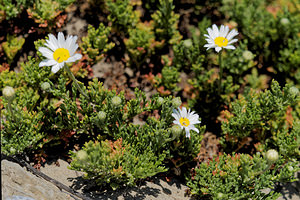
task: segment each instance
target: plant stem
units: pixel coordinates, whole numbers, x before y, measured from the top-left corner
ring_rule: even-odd
[[[8,103],[8,109],[14,121],[16,122],[16,119],[12,108],[11,103],[12,100],[9,100]]]
[[[88,99],[89,99],[88,95],[84,92],[78,83],[77,79],[75,77],[71,71],[70,70],[68,66],[64,65],[64,68],[67,73],[72,80],[78,90],[82,95]]]
[[[222,59],[222,49],[219,53],[219,79],[218,88],[219,96],[221,93],[221,84],[223,72]]]

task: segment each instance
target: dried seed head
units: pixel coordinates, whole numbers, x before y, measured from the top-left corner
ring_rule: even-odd
[[[164,99],[161,97],[160,96],[157,100],[157,105],[160,106],[164,103]]]
[[[180,98],[181,97],[177,97],[173,99],[172,98],[172,103],[173,107],[177,108],[178,107],[182,104],[182,102]]]
[[[120,105],[122,101],[120,97],[116,96],[114,97],[113,97],[111,101],[114,106],[119,106]]]
[[[88,155],[86,151],[82,150],[81,150],[77,152],[77,156],[78,160],[83,161],[87,159]]]
[[[290,23],[289,19],[285,18],[282,18],[280,21],[281,24],[284,25],[284,26],[289,24]]]
[[[43,82],[41,85],[41,89],[44,91],[49,91],[51,87],[50,83],[46,82]]]
[[[271,163],[273,163],[277,161],[279,157],[278,152],[276,151],[277,150],[271,149],[267,151],[266,155],[266,159]]]
[[[179,125],[175,125],[171,127],[172,134],[176,136],[176,137],[180,135],[182,131],[181,127]]]
[[[102,122],[106,119],[106,113],[103,111],[99,111],[97,115],[98,119]]]
[[[254,57],[253,53],[251,51],[245,50],[242,55],[245,60],[252,60]]]
[[[289,92],[292,96],[296,97],[299,93],[299,89],[298,88],[293,86],[294,87],[289,88]]]
[[[191,39],[188,39],[183,41],[183,45],[188,48],[192,47],[193,43]]]
[[[4,87],[4,88],[2,92],[4,97],[8,100],[10,100],[14,98],[15,92],[13,88],[9,86],[8,86]]]

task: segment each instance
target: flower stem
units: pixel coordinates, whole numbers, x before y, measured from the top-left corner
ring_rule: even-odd
[[[17,122],[16,121],[16,119],[12,108],[11,103],[12,100],[9,100],[8,103],[8,109],[12,117],[13,121]]]
[[[222,49],[219,53],[219,79],[218,88],[219,96],[221,93],[221,84],[223,72],[222,59]]]
[[[70,70],[68,66],[64,65],[64,68],[67,73],[72,80],[78,90],[82,95],[88,99],[89,99],[88,95],[84,92],[78,83],[77,79],[75,77],[71,71]]]

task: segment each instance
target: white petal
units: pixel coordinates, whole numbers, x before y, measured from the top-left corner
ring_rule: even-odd
[[[71,46],[73,41],[73,36],[68,35],[65,42],[65,47],[66,49],[70,49]]]
[[[39,67],[47,66],[51,66],[57,64],[57,62],[53,59],[47,59],[45,60],[44,60],[39,63]]]
[[[207,44],[203,46],[208,48],[207,49],[207,50],[211,48],[213,48],[217,45],[213,44]]]
[[[61,69],[59,63],[58,63],[52,67],[51,70],[54,74],[55,73],[59,71]]]
[[[190,138],[190,134],[188,130],[186,130],[186,137],[189,138]]]
[[[200,121],[198,121],[199,117],[197,116],[192,116],[188,119],[191,119],[189,120],[195,124],[195,123]]]
[[[64,61],[67,63],[74,62],[81,59],[82,57],[82,55],[80,54],[76,54],[74,55],[70,57],[69,57],[67,61]]]
[[[206,41],[211,44],[214,44],[215,43],[214,40],[210,39],[212,38],[207,38]]]
[[[199,133],[199,131],[196,127],[194,127],[192,128],[190,129],[196,132]]]
[[[211,36],[207,34],[204,34],[205,37],[210,38],[211,38]]]
[[[53,52],[47,48],[45,47],[39,47],[38,51],[42,53],[43,56],[49,59],[53,59]]]
[[[213,40],[217,37],[211,28],[207,28],[208,34],[211,36],[209,37],[213,39]]]
[[[173,113],[180,117],[180,112],[178,112],[179,109],[178,107],[178,110],[174,109],[173,108]]]
[[[44,45],[51,49],[53,51],[55,51],[58,47],[54,44],[56,43],[49,41],[51,40],[46,40],[46,43]]]
[[[73,55],[76,51],[78,47],[78,44],[71,44],[70,49],[69,47],[69,51],[70,55]]]
[[[57,48],[59,48],[58,42],[56,38],[53,34],[50,34],[48,35],[49,39],[49,43],[51,43]]]
[[[233,43],[238,41],[238,39],[234,39],[230,41],[229,40],[228,45],[229,45]]]
[[[183,118],[187,118],[187,109],[184,107],[182,107],[182,111],[181,115]]]
[[[77,42],[77,38],[79,38],[77,36],[73,36],[72,40],[74,44]]]
[[[200,123],[199,122],[199,120],[195,119],[192,120],[191,118],[190,123],[192,125]]]
[[[190,109],[188,109],[187,112],[186,118],[190,119]]]
[[[229,40],[230,40],[237,35],[238,35],[238,32],[237,31],[233,29],[227,36],[226,38]]]
[[[220,47],[215,47],[215,51],[218,52],[220,52],[222,48]]]
[[[172,116],[176,119],[175,120],[179,121],[180,118],[177,114],[173,113],[172,112]]]
[[[60,48],[64,48],[65,46],[65,41],[64,34],[61,32],[59,32],[58,35],[58,45]]]
[[[229,27],[227,26],[226,25],[223,33],[223,36],[221,37],[226,37],[229,31]]]
[[[223,36],[224,34],[225,29],[224,25],[221,25],[219,35],[221,37],[225,37]]]
[[[233,45],[229,45],[223,48],[230,49],[234,49],[232,50],[236,49]]]
[[[220,33],[217,26],[215,25],[217,24],[213,24],[213,28],[212,26],[213,30],[213,31],[216,37],[220,36]]]

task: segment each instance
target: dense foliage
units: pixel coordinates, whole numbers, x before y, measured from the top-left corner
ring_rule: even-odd
[[[192,194],[206,199],[275,199],[280,195],[275,187],[282,183],[296,180],[294,174],[299,171],[300,149],[300,103],[299,99],[300,77],[300,3],[293,0],[220,0],[208,1],[138,0],[90,0],[85,2],[70,0],[42,0],[34,1],[18,0],[14,1],[4,0],[0,2],[0,27],[9,27],[0,34],[0,63],[1,153],[9,155],[27,155],[34,163],[50,154],[65,152],[71,160],[71,169],[85,172],[85,177],[99,185],[115,189],[121,186],[132,186],[139,180],[161,173],[168,173],[185,178]],[[50,66],[40,67],[43,62],[61,63],[54,47],[45,43],[53,40],[51,33],[58,38],[58,32],[70,33],[66,26],[71,17],[85,18],[84,34],[77,32],[78,38],[75,46],[80,57],[64,64],[58,72],[53,73]],[[202,123],[194,125],[190,115],[179,119],[181,126],[174,125],[174,109],[188,107]],[[234,39],[225,34],[220,41],[208,38],[215,35],[214,23],[221,30],[227,29],[239,31]],[[205,133],[211,133],[218,139],[216,144],[205,144]],[[47,57],[42,49],[47,46],[55,52]],[[93,77],[99,64],[103,71],[100,76]],[[270,150],[278,154],[273,160],[268,157]],[[215,145],[217,151],[209,152],[208,145]],[[57,43],[59,48],[64,49],[59,37]],[[203,47],[211,42],[216,45],[210,48]],[[191,127],[190,139],[185,132]],[[266,188],[272,189],[268,194],[262,191]],[[103,69],[110,65],[110,73]],[[65,42],[68,47],[72,46],[70,42]],[[217,52],[217,46],[223,49]]]

